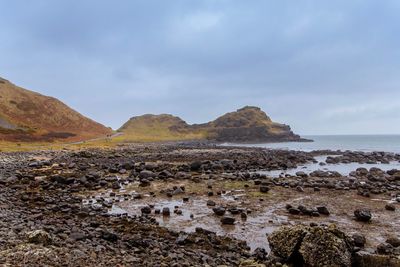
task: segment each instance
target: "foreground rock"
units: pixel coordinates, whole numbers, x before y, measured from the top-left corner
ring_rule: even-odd
[[[271,254],[266,261],[272,266],[282,266],[282,264],[289,264],[289,266],[299,266],[316,267],[320,266],[345,267],[374,267],[378,266],[393,267],[400,267],[400,259],[392,244],[400,246],[400,240],[396,237],[389,238],[386,243],[379,245],[376,253],[369,251],[360,251],[360,247],[363,247],[366,241],[364,236],[355,233],[351,239],[343,232],[339,230],[334,224],[327,226],[307,226],[303,225],[289,226],[283,226],[271,234],[268,238],[271,250]]]
[[[299,226],[287,227],[282,227],[271,234],[268,238],[272,253],[276,256],[282,259],[283,262],[293,264],[296,266],[324,266],[351,266],[351,262],[352,258],[351,254],[353,249],[349,238],[342,232],[333,225],[326,227],[317,226],[313,227],[298,225]]]

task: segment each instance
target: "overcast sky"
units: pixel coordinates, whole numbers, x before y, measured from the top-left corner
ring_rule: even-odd
[[[276,121],[291,125],[295,132],[302,134],[400,133],[400,0],[318,0],[312,1],[290,0],[157,0],[103,0],[0,0],[0,76],[26,88],[58,98],[83,114],[113,128],[117,128],[130,117],[147,113],[172,113],[191,123],[207,122],[226,112],[248,105],[259,106]]]

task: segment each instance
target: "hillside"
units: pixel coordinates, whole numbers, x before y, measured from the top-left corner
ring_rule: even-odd
[[[273,122],[260,108],[247,106],[234,112],[228,113],[208,123],[191,125],[179,118],[174,116],[165,114],[159,115],[146,115],[133,117],[118,130],[131,138],[136,137],[142,139],[150,138],[154,140],[158,138],[162,140],[206,139],[221,142],[237,142],[241,143],[252,142],[306,141],[291,131],[290,127],[286,125]]]
[[[177,140],[200,139],[203,137],[200,132],[191,130],[189,125],[184,121],[178,117],[167,114],[155,115],[147,114],[145,115],[133,117],[121,127],[118,131],[124,133],[123,140],[126,141],[156,141]]]
[[[24,89],[15,85],[4,79],[0,78],[0,140],[7,141],[45,141],[68,140],[72,141],[93,138],[110,134],[112,130],[102,125],[87,118],[72,109],[57,99]]]
[[[300,136],[294,134],[288,125],[273,122],[270,117],[258,107],[246,106],[234,112],[228,113],[207,124],[196,126],[200,128],[207,129],[209,139],[224,142],[237,142],[241,143],[252,142],[260,142],[305,141],[300,138]]]

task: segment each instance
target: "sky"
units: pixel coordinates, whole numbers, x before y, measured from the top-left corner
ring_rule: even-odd
[[[169,113],[179,116],[189,123],[203,123],[246,105],[260,106],[274,121],[289,124],[295,132],[305,135],[316,134],[400,134],[400,1],[396,0],[313,0],[118,0],[114,1],[96,0],[0,0],[0,76],[22,87],[58,98],[81,113],[114,129],[118,128],[131,117],[148,113],[156,114]]]

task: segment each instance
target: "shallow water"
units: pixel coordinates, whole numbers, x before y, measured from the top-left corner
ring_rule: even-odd
[[[244,189],[228,190],[223,195],[210,197],[206,196],[207,184],[194,184],[188,180],[170,183],[155,182],[148,188],[136,188],[126,187],[125,191],[118,193],[115,197],[110,197],[110,191],[98,193],[84,201],[83,205],[99,205],[95,200],[102,198],[110,205],[109,211],[110,215],[140,215],[142,206],[154,205],[152,215],[160,225],[175,231],[194,232],[196,227],[200,227],[214,232],[218,234],[235,238],[246,241],[252,251],[259,247],[265,248],[269,252],[267,236],[280,226],[284,225],[302,223],[308,224],[312,222],[327,224],[335,223],[349,234],[359,232],[366,234],[368,241],[368,246],[374,247],[392,234],[400,231],[398,224],[400,217],[399,211],[389,212],[384,209],[385,204],[392,201],[390,197],[383,195],[375,196],[371,198],[364,198],[351,191],[342,191],[338,199],[336,190],[324,190],[318,192],[308,189],[303,193],[280,187],[275,187],[267,194],[252,196],[252,193],[258,192],[258,186],[252,186]],[[249,211],[247,219],[242,219],[240,215],[231,215],[227,210],[226,215],[236,218],[235,225],[226,226],[221,224],[220,217],[214,214],[211,207],[207,206],[207,200],[212,200],[216,202],[217,206],[236,207],[245,211]],[[285,208],[286,204],[314,207],[321,205],[327,206],[331,213],[330,216],[311,217],[302,215],[291,215],[287,213]],[[197,188],[204,188],[203,192],[187,190],[184,194],[180,194],[170,198],[163,194],[159,194],[155,197],[148,192],[155,192],[161,188],[167,188],[179,184],[191,189],[191,185]],[[373,216],[373,223],[367,224],[354,221],[352,212],[359,207],[366,207],[372,210]],[[164,206],[170,208],[171,216],[166,217],[161,214],[154,214],[155,209],[163,210]],[[142,194],[143,199],[132,199],[139,190]],[[175,207],[182,211],[182,216],[173,212]],[[184,196],[190,199],[186,202],[182,201]],[[214,184],[215,191],[221,185]]]

